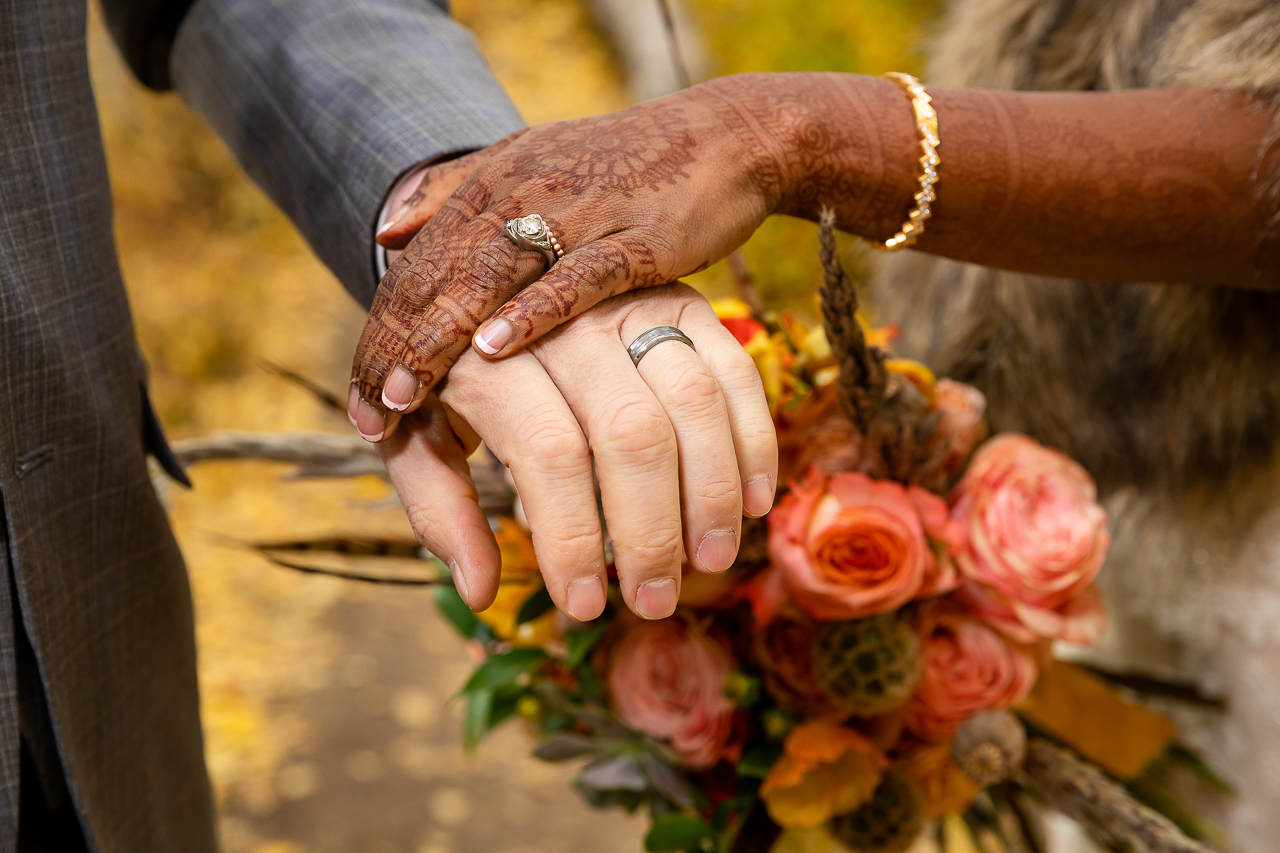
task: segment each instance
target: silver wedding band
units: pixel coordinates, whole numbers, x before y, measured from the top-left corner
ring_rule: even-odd
[[[658,326],[643,333],[634,340],[627,349],[634,365],[638,366],[642,358],[657,345],[666,341],[679,341],[687,345],[696,352],[696,347],[693,341],[679,329],[673,326]]]
[[[544,219],[539,214],[531,214],[506,221],[503,233],[520,248],[539,252],[547,262],[548,268],[563,256],[564,252],[559,242],[551,232]]]

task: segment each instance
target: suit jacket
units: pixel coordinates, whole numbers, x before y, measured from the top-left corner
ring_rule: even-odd
[[[58,755],[91,848],[106,853],[215,849],[213,810],[198,719],[192,605],[182,559],[148,477],[144,453],[162,451],[158,430],[149,429],[142,370],[112,239],[110,196],[85,51],[86,0],[0,0],[0,484],[11,579],[0,578],[0,853],[14,850],[19,752],[14,621],[17,612],[34,651]],[[205,116],[356,297],[367,304],[373,295],[372,232],[382,198],[400,174],[423,160],[488,144],[521,125],[519,117],[488,72],[470,37],[427,0],[106,0],[103,8],[133,68],[154,88],[173,84]]]

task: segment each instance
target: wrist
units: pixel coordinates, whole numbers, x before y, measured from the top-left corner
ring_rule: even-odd
[[[913,203],[919,164],[919,142],[910,100],[896,83],[882,78],[848,74],[806,73],[779,75],[783,89],[775,95],[775,133],[782,140],[780,162],[782,189],[774,212],[816,220],[824,207],[835,208],[840,228],[871,240],[883,240],[897,231]]]

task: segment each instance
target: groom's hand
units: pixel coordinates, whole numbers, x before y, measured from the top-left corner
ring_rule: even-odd
[[[475,337],[476,350],[489,357],[503,357],[606,298],[630,289],[666,283],[717,261],[746,239],[776,204],[781,180],[769,150],[777,142],[761,141],[746,128],[745,110],[735,100],[735,84],[718,81],[608,115],[545,125],[521,131],[476,156],[474,169],[430,220],[412,209],[378,237],[386,247],[408,246],[383,279],[354,361],[350,413],[364,437],[377,441],[391,434],[400,415],[416,408],[466,347],[480,324],[501,306]],[[533,213],[541,214],[566,253],[549,271],[539,253],[521,249],[502,233],[507,220]]]
[[[510,470],[531,529],[540,569],[556,606],[578,620],[594,619],[604,607],[608,578],[600,511],[613,542],[614,565],[625,603],[646,619],[667,616],[675,608],[684,561],[707,573],[725,570],[737,556],[743,509],[758,517],[771,507],[777,475],[777,442],[760,378],[753,363],[700,296],[682,284],[611,300],[521,353],[494,365],[469,352],[459,360],[439,390],[379,449],[420,541],[449,565],[459,591],[472,608],[487,607],[497,590],[500,555],[469,476],[466,458],[480,439]],[[696,343],[696,350],[678,341],[661,342],[633,366],[626,346],[648,328],[677,325]],[[599,482],[599,506],[593,479]]]

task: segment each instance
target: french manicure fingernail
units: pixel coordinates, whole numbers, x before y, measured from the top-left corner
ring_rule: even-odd
[[[749,516],[758,518],[768,513],[773,506],[775,495],[775,486],[772,478],[768,476],[759,476],[747,482],[744,489],[744,510]]]
[[[347,415],[353,427],[357,425],[356,417],[358,409],[359,397],[359,393],[354,383],[350,388],[347,403]]]
[[[697,559],[701,568],[706,571],[716,573],[723,572],[731,566],[737,554],[737,535],[732,528],[709,531],[702,539],[697,550]]]
[[[467,586],[465,578],[456,560],[451,559],[448,564],[455,587],[457,591],[464,601],[470,606]]]
[[[673,613],[678,600],[678,592],[675,580],[671,578],[659,578],[642,583],[639,587],[636,594],[636,609],[639,615],[647,619],[658,619],[667,617]]]
[[[413,396],[417,393],[419,385],[417,376],[403,365],[398,365],[384,386],[382,398],[385,405],[390,409],[397,412],[402,411],[412,402]]]
[[[476,334],[475,339],[476,346],[485,354],[493,355],[499,352],[512,338],[514,331],[513,326],[506,320],[499,318],[490,322]]]
[[[361,437],[368,441],[376,442],[381,440],[386,430],[386,422],[385,417],[366,401],[362,399],[359,401],[356,419],[356,427]]]
[[[605,603],[605,591],[598,575],[594,575],[588,578],[581,578],[571,583],[567,588],[566,595],[568,615],[575,620],[582,622],[590,621],[598,617],[604,609]]]

